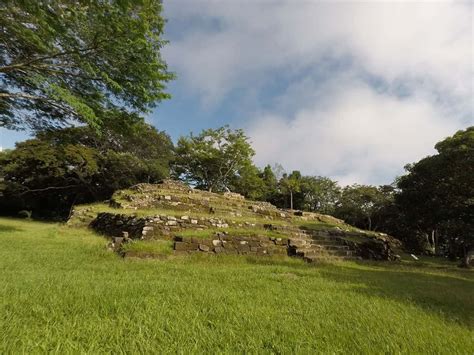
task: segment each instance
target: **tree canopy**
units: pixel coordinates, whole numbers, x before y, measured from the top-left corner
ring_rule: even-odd
[[[413,228],[428,233],[435,231],[440,239],[438,243],[445,244],[449,249],[451,255],[460,254],[455,249],[460,248],[464,249],[464,253],[474,247],[474,127],[469,127],[440,142],[435,147],[439,154],[427,157],[414,164],[406,166],[408,173],[398,180],[398,187],[400,191],[397,197],[397,202],[401,209],[406,211],[405,216]]]
[[[252,165],[252,158],[254,151],[251,146],[248,138],[241,129],[233,130],[226,126],[216,129],[211,129],[203,130],[198,136],[181,137],[178,141],[176,148],[176,157],[173,167],[176,176],[194,185],[198,188],[205,189],[211,191],[221,191],[228,190],[239,174],[239,172],[248,171]]]
[[[12,129],[40,129],[65,126],[75,121],[85,123],[96,129],[100,128],[106,118],[120,114],[146,112],[162,100],[170,96],[164,92],[165,84],[173,78],[159,52],[165,43],[162,38],[164,23],[161,0],[142,0],[80,1],[58,0],[45,1],[5,0],[0,3],[0,126]]]
[[[172,157],[173,144],[167,135],[144,123],[136,123],[127,136],[110,130],[100,136],[93,130],[87,127],[77,127],[38,133],[35,138],[17,144],[15,149],[0,154],[0,175],[2,179],[0,209],[4,212],[14,213],[20,209],[33,210],[34,215],[65,216],[72,204],[96,201],[107,199],[115,190],[128,187],[141,182],[157,182],[169,175],[169,162]]]

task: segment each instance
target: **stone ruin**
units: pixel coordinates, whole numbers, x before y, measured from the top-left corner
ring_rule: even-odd
[[[109,202],[116,212],[101,212],[90,222],[90,226],[100,233],[112,238],[112,247],[119,252],[124,242],[146,240],[169,240],[173,242],[175,253],[204,253],[258,255],[288,255],[302,258],[309,262],[329,259],[352,260],[366,259],[383,260],[395,260],[393,248],[401,246],[397,240],[384,234],[371,234],[351,228],[336,218],[315,213],[281,210],[266,202],[250,201],[235,193],[218,194],[193,189],[182,183],[167,180],[160,184],[139,184],[127,190],[117,191]],[[306,230],[301,226],[309,222],[320,223],[331,226],[315,230]],[[210,231],[209,237],[194,237],[191,232]],[[152,212],[155,208],[167,213],[143,215],[148,210]],[[253,231],[249,237],[238,231]],[[142,217],[132,212],[139,211]],[[275,233],[282,237],[274,237]]]

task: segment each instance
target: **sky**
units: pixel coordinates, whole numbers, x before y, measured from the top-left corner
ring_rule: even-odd
[[[281,1],[259,0],[164,0],[165,16],[168,20],[164,36],[171,42],[163,49],[162,55],[178,78],[167,88],[173,98],[161,104],[146,119],[159,129],[167,131],[173,139],[208,128],[216,128],[226,124],[246,131],[256,152],[254,160],[258,166],[279,163],[289,172],[296,169],[304,174],[328,176],[344,184],[388,184],[403,172],[403,167],[435,152],[434,145],[445,137],[474,124],[474,88],[473,5],[469,2],[395,1],[311,1],[291,0]],[[0,145],[11,148],[16,140],[25,139],[25,134],[2,130],[0,134]]]

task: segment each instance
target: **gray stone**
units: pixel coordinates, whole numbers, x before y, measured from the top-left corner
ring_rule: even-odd
[[[206,252],[208,252],[210,249],[210,247],[206,245],[202,244],[199,244],[199,250]]]

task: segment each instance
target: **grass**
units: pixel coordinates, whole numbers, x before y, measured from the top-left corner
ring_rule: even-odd
[[[88,213],[89,219],[83,223],[74,219],[72,225],[77,226],[86,226],[99,212],[106,212],[118,214],[134,215],[140,217],[145,217],[158,215],[177,216],[187,215],[194,218],[198,218],[203,217],[208,218],[221,219],[230,222],[234,222],[237,224],[242,224],[246,222],[258,224],[269,224],[287,225],[292,224],[288,221],[277,219],[273,219],[265,218],[265,216],[260,217],[246,216],[232,216],[228,214],[219,213],[211,214],[207,212],[197,211],[182,211],[175,209],[151,208],[132,209],[128,208],[115,208],[103,203],[94,203],[96,204],[80,205],[75,207],[76,210],[81,211],[88,208]]]
[[[450,264],[443,263],[441,268],[430,265],[414,266],[414,261],[399,264],[381,263],[344,263],[313,266],[291,258],[256,258],[198,255],[160,260],[124,259],[106,250],[104,239],[85,229],[73,228],[60,225],[7,219],[0,219],[0,353],[178,353],[342,353],[471,354],[474,347],[474,276],[472,272],[455,268]]]
[[[121,251],[129,256],[134,256],[145,255],[150,257],[157,256],[167,256],[173,254],[173,242],[166,240],[155,240],[151,241],[134,241],[127,243],[123,245]]]

